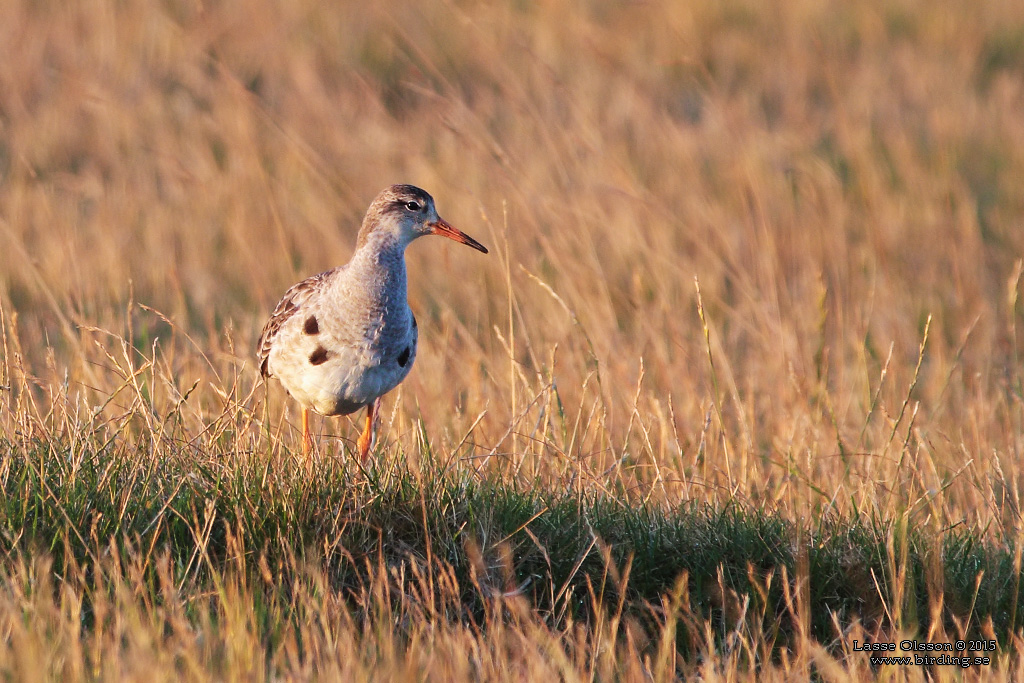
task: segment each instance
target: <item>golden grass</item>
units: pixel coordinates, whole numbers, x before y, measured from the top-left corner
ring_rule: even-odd
[[[159,459],[164,438],[206,454],[224,471],[298,450],[297,410],[277,384],[260,387],[252,349],[264,321],[287,285],[348,259],[362,213],[379,188],[408,181],[432,192],[444,217],[491,248],[488,258],[434,239],[410,248],[411,303],[420,322],[421,348],[414,373],[385,403],[383,450],[416,458],[423,443],[481,475],[671,507],[683,501],[741,502],[802,521],[857,512],[936,533],[965,526],[995,544],[1019,543],[1024,419],[1019,333],[1024,230],[1024,5],[1010,1],[789,2],[497,3],[158,2],[91,0],[67,4],[11,0],[0,4],[0,301],[3,313],[0,426],[7,440],[24,445],[89,433],[119,452]],[[487,643],[460,625],[411,625],[414,655],[365,655],[377,636],[321,619],[333,649],[317,661],[323,677],[360,677],[378,665],[412,675],[468,671],[479,678],[590,677],[598,665],[547,649],[549,631],[523,614]],[[53,630],[8,616],[37,603],[8,595],[4,625],[16,652],[47,654]],[[143,667],[128,670],[136,644],[112,653],[114,667],[70,677],[145,678],[173,656],[147,640]],[[340,454],[358,430],[343,419],[322,422],[321,454]],[[267,670],[225,663],[223,678],[267,675]],[[260,647],[243,625],[235,644],[243,654]],[[139,620],[131,599],[115,597],[109,608]],[[644,670],[641,656],[625,652],[621,672]],[[9,585],[31,585],[25,567],[7,572]],[[809,641],[791,675],[818,656]],[[503,662],[518,658],[544,669],[508,670]],[[724,654],[719,672],[735,672]]]

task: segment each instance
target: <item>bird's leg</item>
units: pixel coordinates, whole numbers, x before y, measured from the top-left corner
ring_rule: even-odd
[[[309,427],[309,412],[307,408],[303,407],[302,412],[302,442],[304,459],[308,460],[312,444],[312,440]]]
[[[375,434],[376,418],[379,408],[380,398],[377,398],[367,406],[367,411],[364,429],[357,442],[361,461],[365,462],[370,450],[373,445]]]

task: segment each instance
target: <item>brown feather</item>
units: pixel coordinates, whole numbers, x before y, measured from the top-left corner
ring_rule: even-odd
[[[260,370],[263,377],[272,377],[268,363],[274,340],[282,326],[292,317],[302,304],[320,289],[333,270],[329,270],[306,279],[289,288],[275,309],[263,330],[257,346],[257,358],[259,362]]]

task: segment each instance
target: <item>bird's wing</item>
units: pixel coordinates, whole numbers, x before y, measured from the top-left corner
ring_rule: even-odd
[[[333,269],[312,276],[290,287],[275,308],[270,318],[264,327],[257,348],[257,355],[260,371],[263,377],[271,377],[268,362],[275,339],[283,325],[311,298],[321,291],[328,280],[338,269]]]

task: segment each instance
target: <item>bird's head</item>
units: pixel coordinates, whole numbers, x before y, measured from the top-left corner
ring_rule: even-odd
[[[398,184],[386,188],[374,199],[367,212],[358,238],[357,249],[376,235],[382,237],[397,238],[403,246],[424,235],[440,235],[488,254],[488,251],[483,245],[448,223],[438,215],[433,198],[425,191],[412,185]]]

